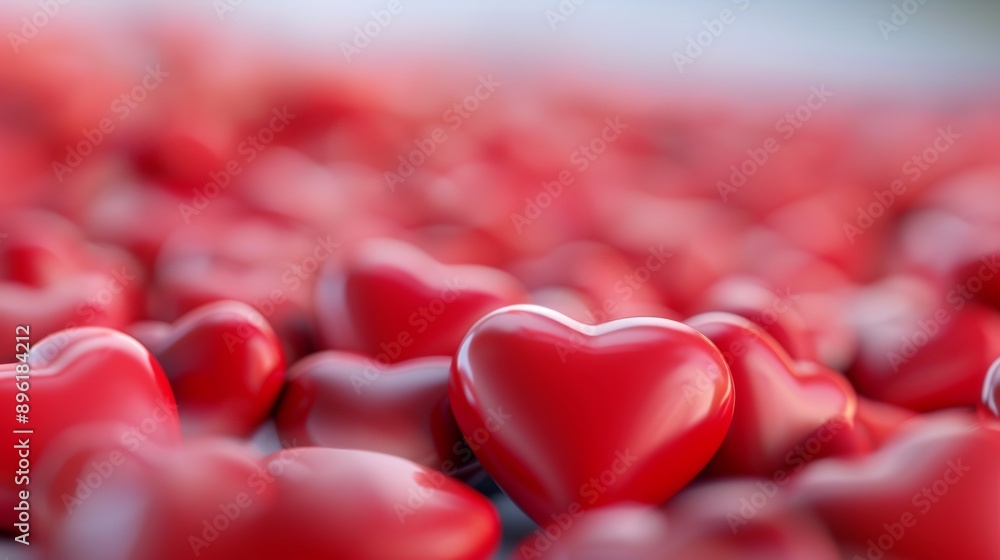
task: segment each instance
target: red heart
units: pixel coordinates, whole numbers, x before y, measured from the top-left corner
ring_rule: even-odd
[[[8,429],[3,454],[5,464],[17,466],[20,452],[28,452],[30,464],[28,478],[51,456],[59,456],[63,447],[74,444],[75,437],[70,437],[70,428],[96,423],[122,425],[107,436],[129,449],[137,449],[147,441],[170,443],[180,441],[180,431],[173,394],[159,365],[146,349],[129,336],[106,328],[86,327],[56,333],[32,345],[28,363],[28,379],[18,378],[25,364],[7,364],[0,366],[0,376],[3,380],[0,398],[14,406],[17,393],[26,388],[30,407],[27,424],[16,424],[12,409],[9,422],[13,430],[32,429],[32,434],[15,434]],[[13,475],[4,479],[2,504],[9,513],[17,502],[16,493],[21,490],[33,490],[32,486],[22,486]],[[27,448],[14,448],[22,438],[29,440]]]
[[[423,356],[452,355],[470,326],[486,313],[503,306],[525,301],[527,295],[517,281],[499,270],[481,266],[447,266],[436,261],[415,247],[399,241],[384,239],[368,239],[353,249],[343,260],[325,268],[318,281],[316,298],[320,330],[330,348],[354,351],[374,356],[383,364]]]
[[[93,558],[119,558],[123,560],[228,560],[236,558],[285,558],[292,559],[349,558],[353,560],[488,560],[500,539],[499,519],[491,503],[475,491],[441,473],[421,467],[401,458],[366,451],[318,448],[290,448],[263,458],[243,445],[221,440],[205,440],[182,450],[167,451],[150,449],[129,457],[72,515],[65,517],[51,544],[56,557],[65,558],[68,550],[84,550]],[[87,476],[91,459],[72,461],[56,485]]]
[[[464,443],[448,403],[448,384],[451,359],[444,357],[421,358],[386,367],[362,356],[340,352],[329,351],[315,354],[298,363],[289,370],[287,383],[275,416],[278,432],[283,440],[297,446],[316,446],[376,451],[406,458],[419,464],[453,474],[472,459],[472,451]]]
[[[875,399],[922,412],[958,406],[971,407],[979,404],[984,373],[1000,353],[1000,314],[988,307],[962,300],[957,291],[943,297],[922,282],[896,278],[867,289],[859,303],[861,309],[875,311],[859,315],[860,348],[849,374],[859,393]]]
[[[795,364],[781,346],[758,325],[743,317],[716,311],[692,317],[686,323],[708,337],[720,350],[728,362],[736,392],[735,412],[732,426],[712,463],[712,471],[723,474],[751,474],[770,478],[780,472],[791,474],[800,470],[805,463],[816,458],[850,451],[859,444],[853,423],[857,407],[857,397],[849,383],[840,375],[817,365]]]
[[[975,415],[962,412],[946,412],[915,419],[883,448],[864,458],[820,461],[809,466],[794,480],[791,488],[795,503],[816,512],[850,552],[864,558],[904,558],[911,560],[958,558],[973,560],[994,560],[1000,557],[1000,540],[996,536],[996,523],[1000,516],[996,496],[1000,495],[1000,425],[987,423],[977,425]]]
[[[478,447],[476,455],[503,490],[531,517],[541,524],[556,515],[623,501],[662,503],[691,480],[711,458],[728,430],[733,410],[733,383],[720,353],[706,338],[682,323],[656,318],[623,319],[595,326],[584,325],[545,308],[528,304],[499,309],[480,320],[464,339],[453,364],[450,394],[454,414],[467,440]]]
[[[122,328],[134,320],[139,311],[144,280],[141,268],[130,256],[116,248],[107,248],[87,243],[75,226],[58,216],[45,212],[31,211],[2,220],[7,234],[0,246],[0,331],[12,334],[16,325],[31,325],[34,340],[38,340],[57,331],[85,326],[102,326]],[[0,362],[14,361],[13,344],[0,348]]]
[[[177,400],[182,425],[187,435],[228,435],[243,436],[252,433],[268,415],[281,390],[285,375],[285,363],[280,340],[268,322],[253,307],[238,301],[222,301],[203,306],[182,316],[165,333],[148,324],[140,325],[140,334],[152,340],[150,347],[169,379]]]

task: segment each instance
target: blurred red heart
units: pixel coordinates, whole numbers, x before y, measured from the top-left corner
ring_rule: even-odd
[[[56,331],[84,326],[100,326],[123,328],[139,316],[145,280],[141,267],[131,256],[117,248],[105,247],[89,243],[77,228],[60,216],[40,211],[22,211],[2,219],[6,234],[0,244],[0,331],[13,333],[16,325],[31,325],[33,339],[38,340]],[[14,361],[13,345],[4,345],[0,351],[0,362]]]
[[[4,380],[0,395],[6,402],[15,403],[16,394],[25,389],[30,398],[26,424],[15,423],[13,410],[8,423],[12,430],[31,429],[32,434],[17,434],[8,429],[3,454],[4,463],[13,466],[18,465],[20,453],[28,453],[30,463],[24,482],[52,456],[58,457],[63,446],[75,444],[76,437],[70,429],[93,424],[114,424],[119,427],[105,435],[131,450],[139,449],[146,442],[176,443],[181,438],[174,397],[159,364],[141,344],[125,334],[101,327],[85,327],[56,333],[32,345],[27,361],[28,377],[23,379],[24,363],[0,365],[0,375]],[[1,500],[7,512],[13,512],[19,490],[32,490],[36,487],[24,485],[13,474],[3,483]]]
[[[795,503],[817,513],[848,551],[864,558],[905,558],[909,560],[928,560],[948,557],[975,560],[1000,559],[1000,543],[995,534],[996,521],[1000,516],[997,500],[983,498],[1000,495],[1000,479],[996,475],[1000,465],[1000,427],[994,423],[977,423],[975,414],[951,411],[921,417],[906,425],[896,437],[882,448],[863,458],[820,461],[809,466],[793,481],[791,489]]]
[[[265,318],[252,307],[244,303],[230,300],[205,305],[182,316],[167,329],[154,332],[152,324],[140,325],[141,335],[153,340],[150,347],[169,379],[177,400],[182,426],[186,435],[223,435],[244,436],[253,432],[267,416],[276,401],[285,378],[285,363],[280,339]]]
[[[927,306],[920,309],[914,309],[875,324],[861,326],[861,348],[849,374],[859,393],[875,399],[923,412],[958,406],[973,407],[980,403],[984,373],[1000,353],[1000,312],[974,303],[956,309],[949,303],[941,303],[937,307]]]
[[[671,527],[668,557],[672,560],[700,560],[706,558],[738,558],[742,560],[836,560],[840,558],[835,541],[817,518],[789,505],[786,487],[771,480],[761,479],[726,479],[698,485],[685,490],[669,502],[665,509]]]
[[[203,440],[182,450],[169,451],[152,449],[128,457],[126,462],[69,516],[65,517],[51,545],[56,558],[156,560],[259,558],[327,558],[423,560],[489,560],[499,542],[500,522],[491,503],[473,490],[439,472],[423,468],[401,458],[366,451],[314,448],[291,448],[262,458],[245,446],[226,440]],[[79,466],[91,462],[85,452],[59,475],[60,485],[79,477]]]
[[[486,316],[469,331],[453,363],[450,396],[457,421],[484,468],[506,492],[535,522],[548,523],[550,517],[623,501],[662,503],[691,480],[713,456],[729,427],[733,411],[733,383],[721,354],[707,339],[686,325],[665,319],[633,317],[594,326],[584,325],[542,307],[523,305],[501,309]]]
[[[692,560],[737,558],[741,560],[836,560],[840,558],[835,542],[817,519],[787,505],[787,499],[782,488],[767,480],[734,479],[695,486],[673,497],[664,508],[624,504],[608,506],[589,511],[578,517],[567,516],[536,530],[517,546],[511,560],[541,559],[546,560],[584,559],[591,560]]]
[[[448,402],[448,385],[451,357],[420,358],[386,367],[362,356],[341,352],[327,351],[315,354],[294,365],[288,372],[288,380],[275,416],[278,432],[286,445],[360,449],[396,455],[452,475],[472,460],[472,451],[463,441]]]
[[[321,334],[329,348],[353,351],[376,357],[381,363],[397,362],[417,357],[453,354],[469,327],[485,314],[503,306],[526,301],[527,296],[522,286],[512,277],[496,269],[480,266],[450,266],[439,263],[415,247],[399,241],[384,239],[369,239],[354,247],[342,260],[333,262],[324,269],[318,281],[316,297],[318,321]]]

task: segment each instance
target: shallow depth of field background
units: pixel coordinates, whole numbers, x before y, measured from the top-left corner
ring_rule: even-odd
[[[223,2],[96,2],[69,0],[21,45],[10,41],[40,9],[38,2],[5,2],[0,12],[0,146],[0,182],[5,210],[27,203],[52,209],[70,217],[95,239],[117,243],[137,218],[100,201],[143,186],[143,172],[119,157],[131,142],[160,138],[179,159],[155,161],[173,182],[151,224],[184,232],[189,224],[178,205],[192,202],[216,160],[225,162],[240,134],[280,103],[313,109],[294,124],[296,139],[277,138],[194,222],[229,213],[229,199],[282,214],[348,242],[352,237],[408,231],[444,259],[462,252],[447,223],[496,232],[509,253],[540,256],[596,231],[638,255],[656,239],[679,251],[676,266],[681,287],[660,303],[684,314],[697,307],[683,297],[733,260],[762,275],[781,264],[757,258],[774,247],[794,247],[832,262],[843,277],[860,285],[906,268],[882,255],[932,259],[962,249],[945,243],[925,251],[894,221],[935,185],[962,170],[1000,165],[1000,44],[998,3],[928,0],[894,24],[894,2],[766,2],[758,0],[695,2],[523,1],[489,2],[400,1],[402,9],[361,46],[356,36],[388,2],[286,2],[254,0]],[[60,120],[49,138],[76,140],[118,93],[131,87],[151,63],[171,73],[82,164],[63,176],[51,166],[66,155],[59,141],[45,154],[12,150],[29,114],[17,103],[26,79],[29,92],[50,91]],[[632,126],[565,195],[522,231],[510,219],[553,173],[575,165],[569,155],[616,115]],[[963,138],[918,178],[896,207],[854,239],[844,231],[874,194],[905,173],[904,165],[951,125]],[[385,178],[451,105],[466,98],[486,76],[501,84],[404,184],[394,185]],[[783,115],[801,108],[819,88],[832,92],[770,159],[729,196],[717,185],[776,129]],[[535,526],[498,496],[510,545]],[[834,339],[819,354],[831,366],[845,368],[851,358]],[[725,9],[735,18],[693,51],[688,48]],[[793,287],[815,309],[837,306],[824,298],[809,299],[809,281]],[[162,276],[155,253],[138,255],[153,279]],[[357,201],[380,216],[369,223],[353,215]],[[475,255],[483,264],[508,264],[500,253]],[[151,309],[156,318],[172,319],[170,310]],[[44,107],[45,101],[31,97],[24,106]],[[590,208],[582,221],[574,217],[580,206]]]

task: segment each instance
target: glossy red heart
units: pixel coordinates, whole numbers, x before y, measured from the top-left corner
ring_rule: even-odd
[[[385,367],[367,357],[343,352],[327,351],[312,355],[294,365],[288,372],[288,381],[275,414],[275,421],[281,440],[296,445],[369,450],[400,456],[422,465],[454,474],[473,460],[472,451],[464,442],[448,403],[448,386],[451,358],[443,357],[420,358]]]
[[[862,443],[857,440],[854,420],[857,408],[857,397],[849,383],[842,376],[819,365],[796,364],[772,337],[748,319],[728,313],[716,312],[695,316],[684,322],[703,334],[717,346],[729,365],[735,390],[735,411],[732,425],[712,463],[711,471],[722,474],[755,475],[770,478],[779,472],[791,474],[799,471],[805,463],[819,457],[854,451]]]
[[[942,558],[960,558],[972,560],[990,560],[1000,557],[1000,541],[996,537],[995,529],[1000,510],[996,496],[1000,495],[1000,426],[994,423],[978,423],[973,413],[950,411],[925,416],[911,422],[880,450],[862,458],[825,460],[810,465],[793,481],[791,489],[795,503],[817,513],[854,558],[904,558],[908,560],[928,560]]]
[[[250,305],[230,300],[205,305],[186,314],[169,326],[146,323],[137,325],[139,338],[149,346],[169,379],[177,401],[182,426],[186,435],[223,435],[244,436],[253,432],[267,416],[276,401],[285,378],[285,361],[280,340],[266,319]]]
[[[320,331],[329,348],[358,352],[374,357],[385,363],[426,356],[453,354],[469,327],[485,314],[500,307],[525,301],[527,296],[517,280],[498,270],[481,266],[448,266],[437,262],[415,247],[399,241],[384,239],[369,239],[356,246],[340,261],[333,262],[323,270],[317,286],[316,302]]]
[[[77,437],[70,434],[71,429],[91,424],[116,425],[108,436],[130,450],[139,449],[146,442],[176,443],[181,438],[175,402],[167,380],[158,364],[148,351],[132,338],[114,330],[98,327],[86,327],[56,333],[31,345],[31,351],[26,363],[29,370],[27,379],[17,377],[24,364],[6,364],[0,367],[0,376],[4,381],[0,396],[12,405],[3,455],[5,464],[16,466],[22,453],[28,453],[29,468],[25,478],[5,477],[2,489],[2,501],[6,512],[13,512],[18,490],[35,490],[29,480],[51,456],[59,456],[63,446],[74,444]],[[29,410],[27,424],[15,423],[14,404],[21,389],[27,389]],[[11,431],[21,429],[33,430],[32,434],[16,434]]]
[[[180,451],[148,450],[132,456],[66,519],[50,542],[55,558],[80,558],[78,550],[86,551],[86,558],[116,558],[124,560],[229,560],[235,558],[294,558],[304,560],[328,558],[423,560],[489,560],[499,540],[500,526],[493,504],[470,488],[438,472],[421,467],[401,458],[365,451],[316,448],[290,448],[262,458],[255,452],[232,441],[204,440]],[[54,486],[58,488],[87,475],[91,459],[72,461]],[[95,457],[105,457],[102,449]]]
[[[484,468],[521,509],[542,525],[558,514],[624,501],[662,503],[692,479],[714,454],[728,429],[733,411],[733,386],[724,359],[712,343],[687,325],[665,319],[647,318],[623,319],[595,326],[584,325],[545,308],[521,304],[498,310],[481,319],[465,337],[453,363],[450,396],[456,419]]]

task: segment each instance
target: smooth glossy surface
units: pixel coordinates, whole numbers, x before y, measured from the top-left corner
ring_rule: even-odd
[[[980,402],[984,372],[1000,353],[1000,317],[995,310],[972,303],[956,310],[950,301],[921,314],[912,314],[902,318],[901,325],[882,325],[885,331],[892,332],[895,327],[900,336],[861,337],[862,348],[849,373],[859,393],[875,399],[924,412],[953,407],[973,407]]]
[[[66,520],[53,547],[60,553],[83,549],[96,558],[115,558],[123,560],[226,560],[248,558],[384,560],[490,560],[500,537],[499,521],[491,502],[462,483],[398,457],[365,451],[315,448],[287,449],[263,458],[243,446],[224,440],[205,440],[175,453],[148,452],[131,458]],[[70,481],[80,475],[71,468],[62,477]]]
[[[448,402],[448,386],[451,357],[421,358],[389,366],[382,366],[370,359],[356,354],[328,351],[315,354],[294,365],[288,372],[288,381],[275,414],[275,422],[280,436],[286,446],[315,446],[370,450],[399,456],[452,475],[474,460],[471,449],[464,443]]]
[[[158,342],[154,351],[168,378],[176,396],[183,428],[186,435],[223,435],[246,436],[258,427],[275,403],[285,378],[285,363],[280,339],[264,317],[249,305],[234,301],[223,301],[201,307],[181,317],[173,326],[170,334]]]
[[[462,343],[453,366],[450,394],[457,421],[487,472],[528,515],[543,524],[573,508],[587,509],[626,500],[653,504],[665,501],[695,476],[715,452],[728,430],[733,410],[733,383],[720,353],[706,338],[683,324],[664,319],[648,318],[624,319],[596,326],[583,325],[540,306],[518,305],[495,311],[476,324]]]
[[[14,413],[16,364],[0,365],[0,399],[12,404],[2,454],[3,463],[13,466],[18,465],[18,451],[14,446],[20,438],[30,438],[31,469],[41,469],[45,464],[48,456],[59,456],[58,446],[74,442],[61,438],[69,429],[92,424],[115,425],[113,433],[106,435],[129,449],[138,449],[152,442],[176,443],[181,437],[173,394],[160,367],[147,350],[129,336],[106,328],[87,327],[69,331],[61,331],[33,345],[28,362],[30,366],[30,410],[27,424],[15,423]],[[14,485],[13,469],[10,477],[4,477],[1,501],[5,512],[13,513],[15,490],[25,489]],[[13,434],[11,429],[33,429],[30,435]]]
[[[318,280],[316,297],[317,315],[320,332],[329,348],[357,352],[393,362],[419,357],[453,354],[469,327],[485,314],[500,307],[526,301],[527,296],[522,286],[512,277],[496,269],[480,266],[446,266],[434,260],[418,249],[403,242],[386,239],[370,239],[353,248],[345,258],[326,267]]]
[[[858,399],[849,383],[841,376],[820,366],[797,365],[769,334],[748,319],[731,313],[703,313],[684,322],[699,331],[715,343],[729,364],[735,389],[736,401],[732,426],[711,465],[712,471],[722,474],[751,474],[769,478],[779,471],[789,474],[799,471],[805,463],[816,458],[852,451],[855,444],[854,420]]]
[[[793,483],[791,488],[796,503],[817,513],[850,553],[874,557],[885,551],[910,560],[929,560],[943,558],[961,558],[971,560],[993,560],[1000,557],[1000,540],[995,532],[1000,513],[1000,476],[1000,429],[976,422],[975,414],[950,411],[922,417],[913,421],[883,448],[863,458],[852,460],[827,460],[810,465]]]
[[[996,419],[1000,418],[1000,357],[990,367],[985,377],[982,392],[982,399],[979,406],[980,413],[992,419]]]

